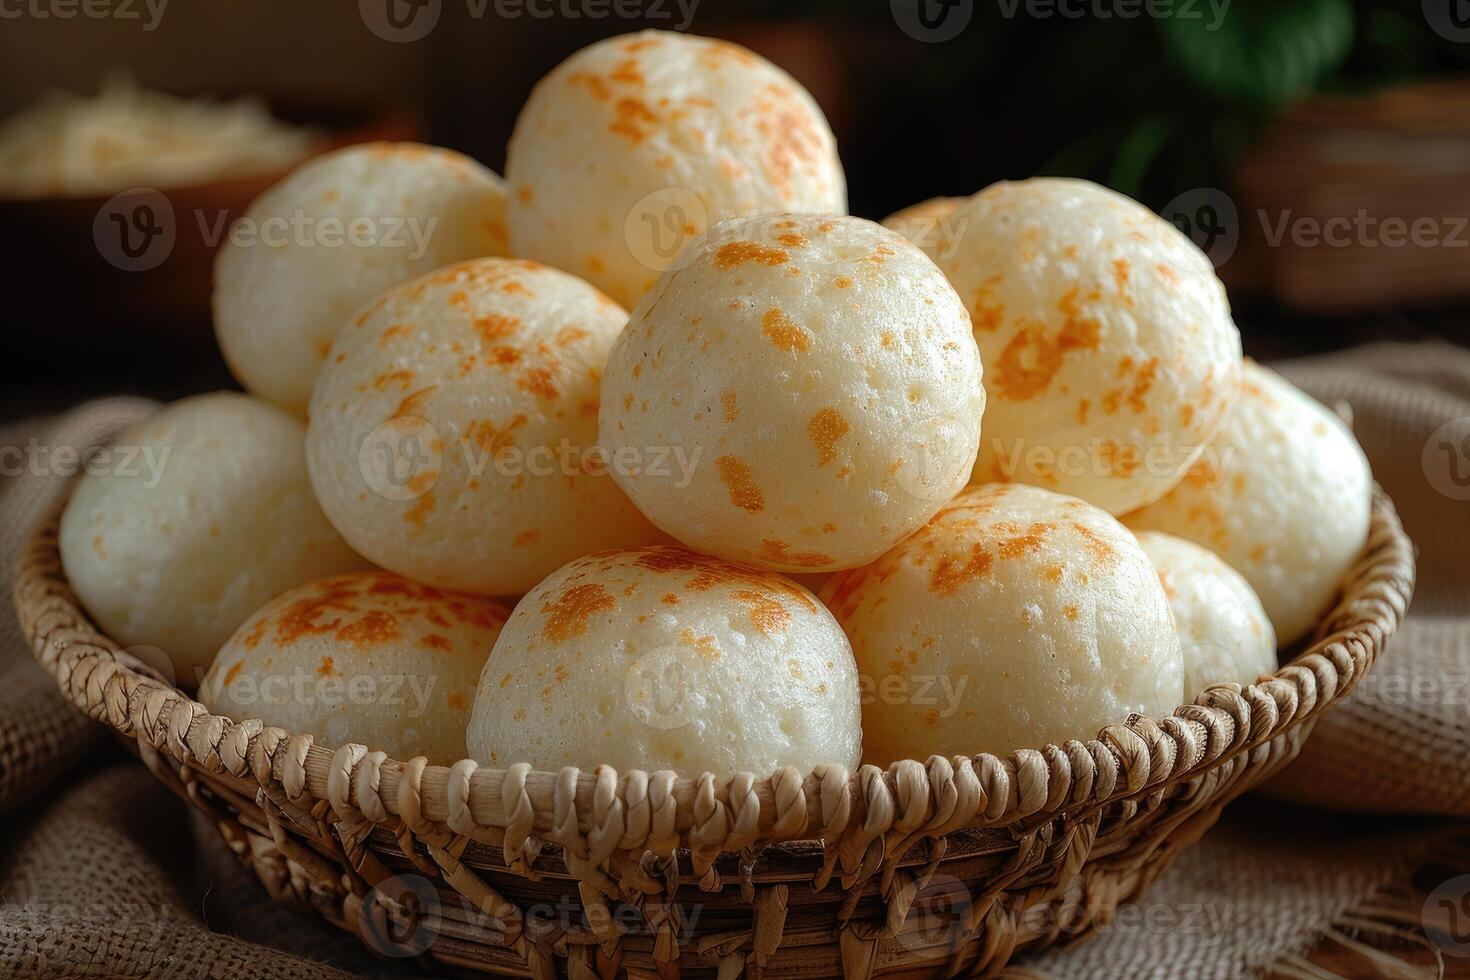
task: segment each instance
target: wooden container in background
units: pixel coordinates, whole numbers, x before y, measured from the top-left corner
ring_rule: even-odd
[[[1470,299],[1470,79],[1452,79],[1389,89],[1369,97],[1317,96],[1284,113],[1260,144],[1239,161],[1235,174],[1241,234],[1239,253],[1227,263],[1251,272],[1246,278],[1290,307],[1311,313],[1342,313]]]

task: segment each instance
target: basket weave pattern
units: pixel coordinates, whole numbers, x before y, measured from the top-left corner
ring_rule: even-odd
[[[901,762],[884,771],[871,766],[685,779],[670,773],[482,768],[468,759],[447,768],[393,760],[352,743],[332,751],[304,735],[216,716],[94,628],[64,581],[57,550],[57,506],[22,554],[14,593],[20,620],[38,658],[77,706],[131,740],[153,773],[205,812],[274,898],[299,903],[361,937],[375,920],[412,932],[418,905],[398,899],[394,876],[422,875],[440,895],[431,957],[443,964],[536,978],[788,974],[863,977],[899,972],[950,976],[995,974],[1019,951],[1086,937],[1150,883],[1178,850],[1207,831],[1226,803],[1292,760],[1318,717],[1366,674],[1407,608],[1413,585],[1413,552],[1390,501],[1378,493],[1367,547],[1311,647],[1268,679],[1249,687],[1215,686],[1165,719],[1133,718],[1090,739],[1012,753]]]

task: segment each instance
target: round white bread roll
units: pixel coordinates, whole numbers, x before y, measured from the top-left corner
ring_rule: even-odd
[[[627,307],[634,305],[685,243],[722,218],[788,211],[846,213],[845,179],[829,125],[812,97],[788,74],[748,50],[723,41],[664,31],[646,31],[603,40],[572,55],[537,84],[518,118],[508,146],[507,173],[513,192],[507,210],[512,253],[543,261],[585,277]]]
[[[516,606],[484,670],[469,727],[468,742],[473,758],[501,768],[521,761],[550,772],[569,765],[589,769],[604,763],[622,772],[672,770],[686,775],[750,773],[763,776],[784,765],[806,772],[821,762],[857,766],[862,738],[857,674],[848,642],[829,612],[810,593],[781,576],[671,546],[586,556],[553,573]]]
[[[1158,530],[1197,542],[1218,554],[1250,583],[1269,616],[1279,644],[1286,647],[1306,635],[1325,614],[1366,541],[1371,514],[1372,474],[1364,453],[1341,419],[1271,370],[1247,360],[1241,397],[1217,436],[1181,482],[1166,497],[1124,518],[1129,526],[1139,530]]]
[[[1135,537],[1159,574],[1180,638],[1183,659],[1185,700],[1191,700],[1210,685],[1234,682],[1245,686],[1277,668],[1275,633],[1258,597],[1243,577],[1212,552],[1195,543],[1162,532],[1139,531]]]
[[[609,358],[600,419],[601,441],[615,454],[644,455],[666,447],[688,467],[616,468],[614,476],[653,523],[696,550],[781,571],[828,571],[867,563],[926,521],[967,482],[977,446],[985,400],[981,366],[963,305],[933,263],[902,236],[859,218],[789,215],[725,221],[687,248],[683,267],[668,271],[639,305]]]
[[[387,572],[371,571],[324,578],[279,596],[252,615],[223,646],[200,687],[200,700],[210,711],[236,720],[257,719],[295,734],[311,734],[334,748],[353,741],[401,760],[421,755],[446,766],[466,756],[465,730],[480,673],[509,613],[505,608],[486,598],[446,593]]]
[[[600,381],[608,350],[627,319],[623,310],[596,289],[569,274],[528,261],[487,257],[450,266],[385,292],[348,322],[319,378],[311,405],[307,445],[312,482],[329,519],[361,553],[386,569],[444,588],[491,595],[519,595],[563,563],[591,551],[662,541],[609,477],[596,445]]]
[[[239,624],[271,597],[317,577],[365,566],[329,524],[312,493],[306,468],[303,425],[282,410],[242,394],[223,392],[186,398],[169,406],[115,440],[112,467],[83,475],[69,500],[60,525],[60,552],[69,583],[97,625],[119,644],[158,648],[180,683],[190,688]]]
[[[1241,345],[1224,290],[1207,257],[1175,227],[1128,198],[1082,180],[1036,179],[993,185],[970,199],[949,218],[959,237],[937,260],[968,307],[987,374],[989,401],[975,482],[1022,482],[1077,496],[1117,515],[1158,498],[1176,483],[1219,425],[1238,391]]]
[[[348,147],[308,161],[254,201],[222,244],[215,264],[213,310],[217,339],[235,377],[248,391],[303,416],[315,378],[335,338],[352,312],[385,288],[460,259],[506,254],[505,191],[501,178],[472,159],[450,150],[410,143],[372,143]]]
[[[952,217],[969,198],[940,196],[928,199],[895,212],[882,220],[882,225],[901,234],[919,247],[934,260],[951,253],[960,235]]]
[[[1103,726],[1125,723],[1133,711],[1156,717],[1168,714],[1183,701],[1183,670],[1178,639],[1159,577],[1133,537],[1116,519],[1087,503],[1031,486],[985,485],[965,491],[920,530],[867,567],[838,573],[823,590],[823,598],[851,640],[865,694],[863,716],[865,761],[881,766],[903,759],[925,760],[931,755],[1007,754],[1013,750],[1094,737]]]

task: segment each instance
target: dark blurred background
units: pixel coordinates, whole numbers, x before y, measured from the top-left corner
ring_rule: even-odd
[[[1470,35],[1467,0],[526,0],[367,0],[331,3],[273,0],[226,4],[119,0],[8,0],[0,5],[0,117],[23,109],[53,87],[91,94],[109,72],[124,68],[141,86],[186,96],[260,94],[282,118],[316,123],[343,140],[376,135],[415,136],[468,152],[501,173],[513,119],[535,81],[568,54],[600,37],[650,27],[688,30],[744,43],[794,74],[819,100],[839,138],[853,213],[874,218],[933,195],[968,195],[994,180],[1044,174],[1085,176],[1135,196],[1186,229],[1212,255],[1230,289],[1248,353],[1267,358],[1334,348],[1373,338],[1470,337]],[[51,410],[96,393],[130,391],[166,397],[230,384],[207,324],[208,257],[175,253],[149,272],[120,272],[103,261],[89,231],[100,201],[0,201],[7,349],[22,361],[0,396],[0,418]],[[236,209],[249,184],[192,197]],[[410,40],[391,23],[430,24],[423,37]]]

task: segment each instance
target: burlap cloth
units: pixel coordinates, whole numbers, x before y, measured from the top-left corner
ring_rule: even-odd
[[[1086,943],[1050,952],[1011,969],[1014,977],[1402,977],[1470,974],[1470,947],[1427,939],[1421,913],[1428,893],[1470,867],[1470,681],[1470,504],[1441,492],[1456,461],[1470,476],[1470,456],[1424,451],[1432,433],[1452,419],[1470,417],[1470,351],[1438,345],[1383,345],[1278,366],[1325,402],[1349,404],[1359,437],[1421,551],[1419,589],[1410,617],[1380,664],[1349,701],[1322,719],[1299,761],[1263,793],[1237,802],[1204,841],[1185,852],[1137,905],[1123,907],[1111,927]],[[0,976],[138,976],[252,979],[400,974],[407,964],[373,959],[343,933],[270,900],[210,827],[67,703],[32,659],[6,602],[0,623]],[[85,405],[59,420],[41,420],[0,431],[0,447],[30,448],[19,467],[8,448],[0,507],[0,556],[7,579],[18,543],[68,478],[36,451],[65,445],[81,451],[150,411],[148,401],[115,399]],[[1326,814],[1282,799],[1338,811]]]

